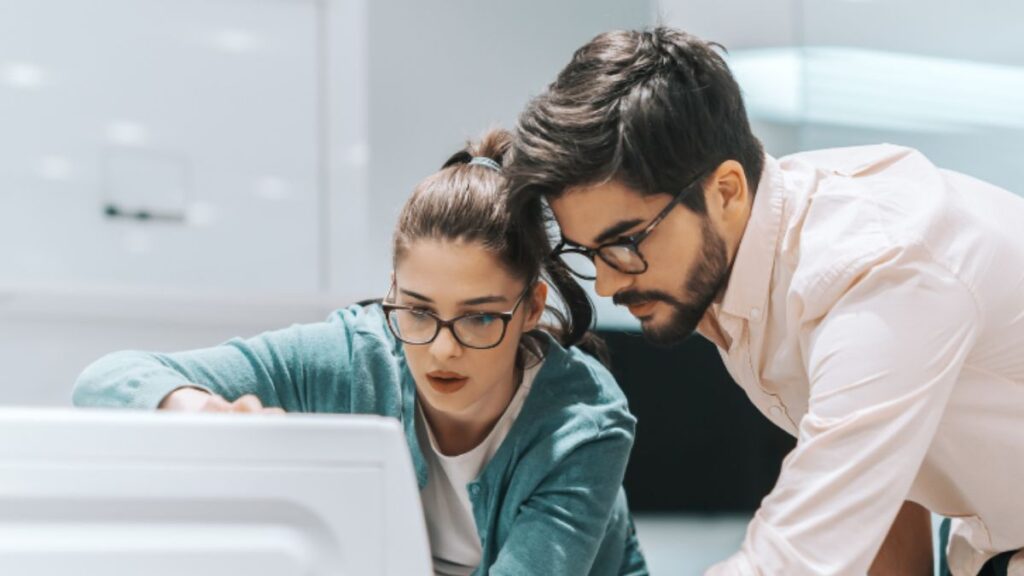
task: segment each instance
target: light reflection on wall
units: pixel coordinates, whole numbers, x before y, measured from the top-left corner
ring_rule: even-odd
[[[730,66],[744,90],[748,111],[752,116],[771,121],[795,123],[816,123],[888,130],[939,132],[997,129],[1024,129],[1024,67],[843,47],[789,47],[735,51],[729,57]]]

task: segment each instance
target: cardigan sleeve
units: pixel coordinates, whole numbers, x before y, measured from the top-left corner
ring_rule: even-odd
[[[246,394],[256,395],[264,405],[278,407],[290,412],[368,413],[397,414],[399,369],[379,319],[372,310],[354,306],[337,312],[326,322],[294,326],[245,339],[236,338],[215,347],[170,354],[134,351],[117,352],[104,357],[87,367],[75,384],[72,401],[78,406],[156,409],[165,396],[181,387],[198,387],[232,400]]]

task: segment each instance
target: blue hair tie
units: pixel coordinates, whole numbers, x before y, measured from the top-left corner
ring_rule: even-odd
[[[501,166],[494,160],[488,157],[474,157],[467,163],[470,165],[479,165],[484,166],[499,172],[501,171]]]

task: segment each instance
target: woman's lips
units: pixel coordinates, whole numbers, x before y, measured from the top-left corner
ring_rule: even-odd
[[[426,375],[428,382],[435,391],[445,394],[450,394],[460,391],[467,383],[469,378],[459,374],[444,372],[431,372]]]
[[[631,314],[638,318],[642,318],[650,313],[656,303],[654,300],[642,303],[627,306]]]

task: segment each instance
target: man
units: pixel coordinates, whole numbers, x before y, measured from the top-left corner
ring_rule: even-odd
[[[716,344],[731,375],[765,416],[797,438],[797,447],[786,457],[777,483],[752,520],[739,553],[710,569],[709,574],[842,574],[930,572],[929,510],[955,519],[947,548],[949,568],[955,575],[1024,571],[1024,476],[1024,199],[977,180],[936,167],[915,150],[887,145],[816,151],[774,160],[752,135],[737,84],[714,47],[682,32],[661,28],[648,32],[610,32],[581,47],[553,84],[524,110],[507,175],[519,210],[537,210],[546,198],[564,238],[555,250],[578,277],[594,277],[596,293],[630,309],[651,341],[669,345],[695,330]]]

